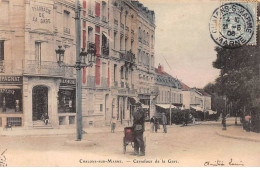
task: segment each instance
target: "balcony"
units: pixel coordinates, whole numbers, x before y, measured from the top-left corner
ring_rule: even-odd
[[[135,58],[136,60],[135,55],[136,54],[133,54],[131,50],[129,51],[127,51],[124,53],[121,52],[120,55],[120,60],[122,60],[126,62],[127,65],[128,63],[131,64],[135,64]]]
[[[73,78],[74,73],[73,70],[75,68],[61,67],[56,63],[58,62],[46,61],[40,61],[42,62],[35,60],[25,60],[24,64],[24,68],[23,73],[26,75],[45,76],[62,77]]]
[[[104,88],[108,88],[108,78],[102,77],[101,78],[101,87]]]
[[[126,25],[125,29],[128,33],[129,31],[129,27],[127,26]]]
[[[64,27],[63,30],[65,34],[70,34],[70,29],[66,27]]]
[[[87,76],[87,87],[90,88],[95,88],[96,86],[95,80],[95,76]]]
[[[93,42],[87,41],[87,49],[96,49],[95,43]]]
[[[102,48],[102,55],[106,57],[110,56],[109,55],[109,47],[103,46],[102,46],[101,50]]]

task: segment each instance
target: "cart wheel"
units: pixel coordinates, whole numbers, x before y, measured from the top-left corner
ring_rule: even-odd
[[[125,155],[126,151],[126,145],[127,145],[125,141],[125,136],[123,139],[123,152]]]

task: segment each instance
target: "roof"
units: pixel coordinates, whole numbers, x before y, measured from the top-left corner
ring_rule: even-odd
[[[207,93],[202,89],[195,89],[199,92],[204,96],[211,96],[211,95]]]
[[[182,90],[187,91],[191,90],[189,89],[191,88],[182,82],[181,83],[180,81]]]

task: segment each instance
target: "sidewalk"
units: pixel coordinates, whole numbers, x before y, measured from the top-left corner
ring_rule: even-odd
[[[246,132],[246,131],[242,129],[242,126],[238,126],[232,125],[233,126],[229,126],[228,125],[227,130],[222,130],[222,128],[217,129],[216,132],[217,135],[225,137],[230,138],[241,140],[251,141],[256,142],[260,142],[260,135],[259,133],[251,132]]]
[[[76,135],[76,126],[75,128],[63,129],[34,129],[16,128],[6,130],[0,129],[0,137],[3,136],[41,136],[66,135]],[[111,133],[110,125],[105,127],[101,127],[95,128],[96,127],[87,128],[83,129],[84,133],[83,134],[103,133]],[[115,132],[123,132],[123,127],[119,127],[115,129]]]

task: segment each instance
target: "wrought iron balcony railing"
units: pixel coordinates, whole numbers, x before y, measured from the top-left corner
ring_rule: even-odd
[[[64,27],[63,31],[65,32],[63,33],[70,34],[70,29],[66,27]]]
[[[45,61],[29,60],[25,60],[24,62],[24,66],[23,73],[27,75],[35,75],[46,76],[63,77],[71,77],[71,79],[74,75],[74,71],[73,70],[74,68],[65,67],[61,67],[56,63],[58,62],[49,61]]]
[[[103,46],[102,47],[102,55],[107,56],[109,56],[109,47]]]

